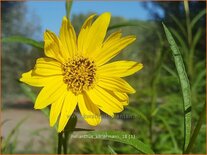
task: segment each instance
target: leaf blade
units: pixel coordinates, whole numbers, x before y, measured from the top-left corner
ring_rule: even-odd
[[[26,37],[20,36],[9,36],[11,37],[2,38],[2,42],[6,43],[7,42],[13,42],[20,43],[24,43],[37,48],[43,49],[44,47],[44,45],[42,41],[37,41]]]
[[[195,25],[200,19],[201,17],[202,19],[202,15],[203,17],[206,13],[206,9],[205,9],[201,11],[192,19],[192,20],[190,24],[191,29],[193,29]]]
[[[130,145],[136,149],[142,152],[142,153],[153,154],[154,154],[154,153],[149,146],[145,144],[136,138],[129,138],[130,136],[128,133],[120,131],[92,131],[86,134],[90,136],[97,138],[95,139],[109,140],[122,143]]]
[[[65,9],[66,7],[66,15],[69,20],[70,18],[70,14],[73,2],[73,0],[66,0]]]
[[[181,54],[177,45],[175,41],[167,27],[163,24],[164,29],[166,36],[171,48],[175,62],[175,64],[178,74],[181,86],[183,99],[184,115],[184,141],[183,152],[187,147],[189,143],[190,139],[191,127],[191,93],[190,86],[188,78],[182,58]]]

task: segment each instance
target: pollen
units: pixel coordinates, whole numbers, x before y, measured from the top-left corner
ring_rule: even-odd
[[[81,56],[76,56],[76,57],[72,59],[68,59],[68,61],[62,65],[63,75],[63,80],[66,85],[67,83],[67,89],[68,91],[72,91],[75,95],[77,95],[93,87],[94,85],[96,73],[96,67],[94,61],[92,61],[87,58],[85,58]]]

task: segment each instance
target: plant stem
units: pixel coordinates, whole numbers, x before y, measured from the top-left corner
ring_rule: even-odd
[[[159,79],[161,67],[163,62],[163,56],[164,58],[163,53],[164,55],[163,50],[163,46],[161,46],[157,52],[158,53],[157,57],[157,61],[155,62],[158,62],[156,68],[155,66],[155,71],[156,71],[153,76],[151,83],[151,92],[152,90],[151,103],[150,111],[149,120],[149,136],[151,144],[152,148],[153,146],[153,141],[152,143],[153,139],[153,117],[152,115],[156,106],[157,92],[156,93],[157,86],[156,86]]]
[[[74,115],[72,115],[68,121],[64,129],[61,133],[58,134],[58,154],[61,154],[62,148],[63,146],[63,153],[66,154],[68,153],[68,141],[70,138],[70,137],[74,130],[77,123],[77,117]]]
[[[188,144],[187,148],[184,153],[186,154],[190,153],[191,149],[192,151],[193,145],[195,142],[201,127],[204,119],[205,118],[206,110],[206,104],[205,102],[203,109],[201,113],[197,124],[194,131],[189,143],[189,146]]]
[[[64,154],[67,154],[67,146],[68,136],[66,135],[68,135],[65,131],[64,133],[63,146],[63,150]]]
[[[58,148],[57,153],[60,154],[61,154],[62,146],[63,136],[62,138],[63,133],[61,132],[62,133],[58,133]]]
[[[193,77],[193,73],[194,71],[193,67],[194,61],[193,62],[194,56],[194,50],[189,50],[192,49],[192,30],[190,24],[191,23],[190,18],[190,13],[188,0],[184,0],[184,8],[186,16],[186,25],[187,31],[188,47],[188,53],[189,51],[188,58],[188,67],[189,77],[192,81]]]
[[[188,36],[187,34],[188,38],[188,42],[190,46],[191,45],[192,39],[192,33],[190,25],[190,16],[189,5],[188,0],[184,0],[184,8],[186,16],[186,20],[187,32]]]

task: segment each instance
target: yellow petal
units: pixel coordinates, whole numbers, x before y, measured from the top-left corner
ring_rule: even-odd
[[[118,54],[119,54],[120,51],[130,44],[136,40],[136,37],[134,36],[128,36],[118,39],[117,38],[112,40],[113,39],[110,39],[106,42],[105,42],[103,46],[99,51],[98,53],[94,54],[93,58],[96,60],[96,64],[99,66],[100,66],[107,62]]]
[[[63,46],[57,36],[52,32],[48,30],[46,30],[46,32],[44,34],[44,49],[45,55],[49,57],[57,60],[61,62],[64,62],[67,58],[64,57],[64,53],[65,51]]]
[[[62,109],[60,118],[58,128],[58,132],[61,132],[65,127],[69,119],[74,111],[77,104],[77,96],[75,96],[72,92],[68,92],[65,98]]]
[[[62,75],[61,63],[53,59],[49,58],[41,58],[37,59],[35,67],[34,72],[35,73],[39,75],[45,76],[58,75]]]
[[[94,103],[90,100],[86,94],[82,94],[78,95],[78,106],[81,114],[86,121],[89,125],[95,126],[99,124],[100,124],[101,120],[100,112],[96,105],[94,105]]]
[[[113,44],[114,41],[120,39],[122,35],[120,31],[115,31],[117,32],[114,32],[111,34],[109,36],[105,41],[103,45],[105,45],[107,43],[109,45],[111,41]]]
[[[62,95],[53,103],[52,103],[50,111],[50,126],[54,126],[54,125],[56,122],[61,111],[63,103],[64,102],[67,90],[66,89],[63,93],[62,91]]]
[[[93,103],[98,106],[98,108],[102,110],[104,112],[113,117],[114,116],[113,113],[118,113],[122,111],[123,111],[123,106],[119,100],[117,100],[117,98],[102,88],[98,86],[97,86],[92,89],[88,91],[87,90],[87,94]]]
[[[20,81],[30,85],[33,86],[38,87],[42,87],[48,84],[48,82],[49,82],[55,78],[56,77],[49,77],[39,76],[36,74],[35,74],[33,70],[31,70],[27,72],[22,74],[22,78],[21,76]]]
[[[86,38],[84,42],[83,47],[84,52],[88,52],[86,53],[90,56],[92,56],[95,51],[99,48],[101,48],[103,41],[105,37],[110,20],[111,15],[109,15],[111,14],[107,12],[102,14],[95,20],[95,21],[92,25],[87,34]]]
[[[128,76],[132,74],[133,74],[143,68],[143,65],[140,63],[139,63],[132,61],[115,61],[117,62],[113,62],[102,66],[98,68],[97,73],[101,75],[99,76],[105,76],[122,77]]]
[[[87,18],[82,27],[79,34],[78,39],[78,51],[82,53],[85,52],[83,48],[84,42],[86,42],[86,39],[90,28],[94,17],[96,15],[94,14],[93,14]]]
[[[98,82],[98,85],[101,87],[111,91],[114,91],[126,93],[134,93],[136,92],[135,89],[134,89],[124,80],[118,77],[101,77]]]
[[[75,55],[77,51],[76,38],[76,34],[74,29],[71,23],[67,18],[68,17],[63,17],[62,24],[60,31],[60,40],[63,45],[67,51],[64,52],[64,56],[67,58],[75,56]]]
[[[49,82],[40,92],[37,97],[37,99],[36,99],[34,108],[37,109],[42,109],[51,104],[55,101],[61,96],[63,91],[67,89],[67,85],[63,83],[63,81],[62,77],[58,77],[56,78],[52,81]]]
[[[115,95],[113,96],[117,96],[116,97],[122,104],[126,106],[127,105],[129,104],[129,99],[127,94],[125,93],[116,92],[112,92],[111,93]]]

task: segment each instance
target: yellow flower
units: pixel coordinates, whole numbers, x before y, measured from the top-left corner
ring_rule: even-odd
[[[100,110],[113,117],[114,113],[118,113],[122,111],[124,106],[128,104],[128,97],[127,93],[135,93],[135,91],[125,80],[121,78],[132,74],[143,68],[143,64],[132,61],[118,61],[106,64],[111,59],[116,56],[119,52],[136,39],[135,36],[131,36],[121,37],[121,33],[119,32],[112,33],[106,40],[104,40],[110,20],[110,13],[103,13],[93,22],[92,22],[95,15],[91,15],[84,23],[81,29],[78,37],[77,38],[73,27],[68,19],[65,16],[63,19],[59,37],[58,37],[52,32],[47,30],[44,34],[44,52],[46,56],[41,58],[37,59],[34,69],[23,74],[20,81],[36,87],[43,87],[36,100],[34,108],[37,109],[42,109],[51,104],[50,115],[50,126],[54,126],[59,118],[58,132],[61,132],[64,128],[77,105],[81,114],[89,125],[96,126],[101,122]]]

